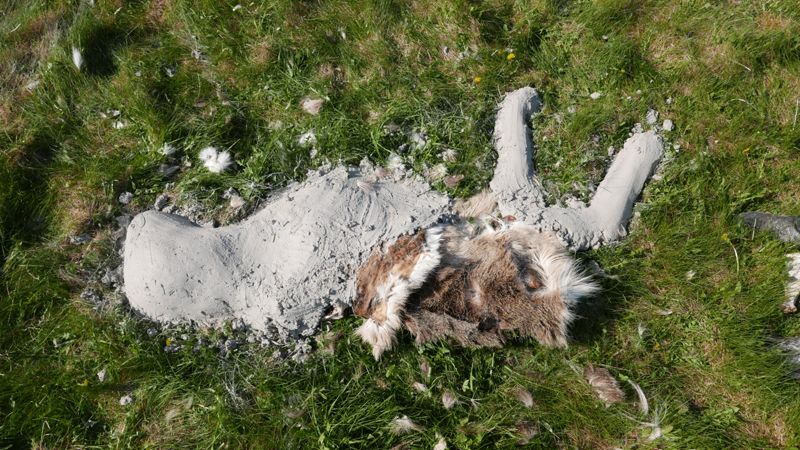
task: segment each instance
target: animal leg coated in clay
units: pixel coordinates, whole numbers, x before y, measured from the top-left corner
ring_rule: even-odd
[[[534,163],[532,157],[534,150],[527,125],[530,116],[541,108],[538,95],[533,88],[523,88],[508,94],[503,101],[495,124],[495,144],[498,154],[498,161],[490,186],[502,216],[510,216],[543,230],[554,230],[565,245],[574,250],[594,248],[626,236],[625,227],[630,219],[635,201],[640,195],[646,181],[664,154],[662,138],[652,131],[635,134],[626,141],[623,148],[616,156],[588,207],[576,208],[544,207],[544,191],[536,177]]]

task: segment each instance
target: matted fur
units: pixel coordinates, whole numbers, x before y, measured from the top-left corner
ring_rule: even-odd
[[[568,252],[552,234],[540,233],[530,226],[491,219],[483,221],[484,227],[463,223],[435,229],[435,234],[427,233],[424,247],[420,235],[401,238],[384,253],[376,252],[359,272],[359,289],[355,312],[368,320],[356,331],[364,341],[372,345],[375,359],[394,345],[396,333],[402,324],[415,336],[417,344],[443,338],[450,338],[465,346],[481,346],[496,347],[503,344],[505,331],[515,331],[521,335],[534,337],[543,345],[559,347],[567,346],[567,327],[573,319],[572,309],[578,300],[596,291],[598,286],[581,272]],[[416,276],[402,274],[409,272],[412,262]]]
[[[357,283],[358,295],[354,308],[355,313],[368,319],[356,331],[363,341],[371,345],[375,359],[379,359],[382,353],[392,348],[396,340],[396,333],[401,327],[406,302],[412,292],[420,288],[427,278],[439,264],[440,260],[439,246],[441,238],[441,230],[435,227],[414,236],[404,236],[384,254],[380,252],[375,252],[359,273]]]

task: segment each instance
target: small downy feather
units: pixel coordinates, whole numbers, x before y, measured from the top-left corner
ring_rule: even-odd
[[[432,370],[430,365],[427,361],[423,359],[420,363],[419,367],[422,375],[425,380],[429,380],[431,376]]]
[[[520,388],[516,392],[516,398],[527,408],[533,408],[533,399],[531,394],[528,390]]]
[[[448,390],[442,394],[442,403],[445,409],[448,410],[450,409],[458,403],[458,399],[454,393]]]
[[[403,415],[394,418],[390,424],[390,431],[394,434],[405,434],[411,432],[417,431],[421,431],[423,427],[421,427],[414,422],[407,416]]]
[[[230,153],[227,151],[218,152],[215,147],[206,147],[200,151],[199,157],[203,162],[204,166],[212,173],[221,173],[228,169],[233,162]]]
[[[436,438],[437,436],[438,440],[436,444],[433,448],[433,450],[447,450],[448,446],[446,441],[444,437],[437,433],[436,434]]]
[[[387,161],[387,169],[393,172],[401,172],[405,170],[405,165],[403,161],[402,157],[401,157],[395,153],[391,153]]]
[[[599,398],[608,406],[615,403],[621,402],[624,398],[624,393],[621,389],[618,382],[610,373],[606,368],[596,367],[590,364],[584,370],[584,377]]]
[[[420,393],[426,393],[428,389],[426,385],[420,382],[415,382],[412,384],[412,388],[416,391]]]

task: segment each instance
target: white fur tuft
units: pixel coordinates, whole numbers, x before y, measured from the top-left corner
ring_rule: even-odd
[[[541,244],[529,249],[529,254],[531,265],[541,278],[542,288],[541,294],[545,296],[556,295],[561,298],[565,306],[561,323],[562,334],[566,335],[568,326],[574,318],[573,309],[579,300],[598,291],[599,287],[591,278],[578,267],[577,263],[563,246],[554,240],[545,239],[541,240]],[[538,233],[528,226],[512,224],[509,228],[514,231],[521,231],[525,233]]]

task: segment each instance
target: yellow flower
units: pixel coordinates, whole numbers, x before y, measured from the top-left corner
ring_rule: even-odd
[[[82,387],[87,387],[89,384],[89,382],[87,378],[80,383],[78,385]]]
[[[166,346],[170,346],[172,344],[173,340],[171,338],[167,338],[165,342]]]
[[[507,58],[508,61],[512,61],[517,56],[513,53],[509,53],[506,58]]]
[[[473,81],[475,84],[479,84],[481,81],[481,77],[479,76],[475,76],[473,80]]]

